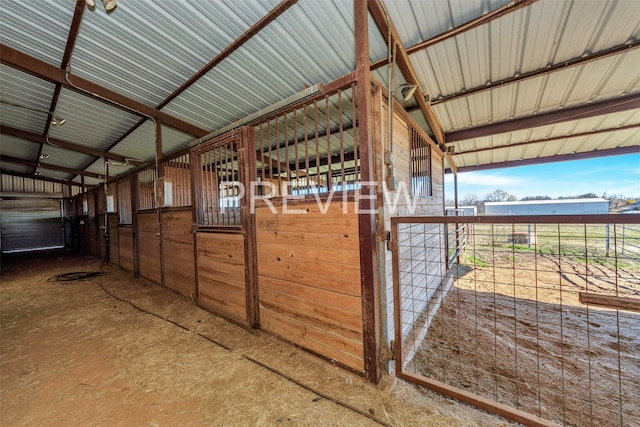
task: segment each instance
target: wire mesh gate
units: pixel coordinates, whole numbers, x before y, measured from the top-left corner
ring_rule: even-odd
[[[591,216],[507,217],[430,217],[392,218],[392,244],[394,270],[395,342],[397,376],[528,425],[543,425],[558,423],[570,426],[640,426],[640,253],[634,249],[640,240],[639,217],[632,215],[595,215]],[[438,239],[432,234],[455,235],[462,221],[472,225],[465,250],[447,247],[446,238]],[[442,242],[441,253],[461,255],[448,265],[449,256],[425,259],[424,242]]]

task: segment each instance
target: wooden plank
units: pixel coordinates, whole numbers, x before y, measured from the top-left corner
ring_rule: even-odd
[[[353,281],[349,281],[339,277],[327,277],[317,276],[303,272],[274,268],[268,265],[259,264],[257,269],[261,281],[263,277],[268,277],[274,279],[283,280],[291,283],[293,287],[300,285],[309,286],[313,288],[321,289],[353,296],[360,297],[360,283],[355,284]]]
[[[319,220],[310,220],[300,219],[300,215],[285,215],[276,220],[268,219],[260,219],[256,218],[256,222],[257,230],[278,231],[301,232],[307,232],[313,229],[324,229],[331,230],[335,233],[337,231],[349,234],[357,233],[358,227],[358,220],[354,217],[348,217],[337,219]]]
[[[248,324],[246,304],[246,279],[244,245],[245,247],[244,234],[204,233],[197,233],[197,262],[198,304],[212,311],[230,318],[243,324]]]
[[[226,282],[234,285],[240,288],[244,288],[244,276],[245,272],[243,264],[231,264],[223,262],[220,262],[209,259],[198,257],[198,275],[202,278],[210,278]]]
[[[310,300],[322,301],[326,304],[339,309],[354,312],[361,312],[361,302],[359,297],[337,292],[333,292],[311,286],[308,286],[283,280],[261,275],[259,278],[260,288],[264,288],[293,295]]]
[[[376,385],[380,379],[379,361],[380,355],[380,318],[379,279],[377,269],[377,247],[375,243],[376,229],[376,219],[374,214],[360,214],[358,218],[358,224],[360,248],[360,263],[361,269],[360,276],[363,311],[363,336],[364,368],[366,378]],[[357,94],[358,118],[358,139],[360,143],[360,160],[361,178],[363,182],[372,182],[376,177],[374,163],[375,149],[373,138],[374,123],[372,113],[371,81],[369,47],[369,30],[368,26],[369,14],[369,2],[354,0],[354,7],[356,73],[358,90]],[[364,184],[360,193],[365,197],[359,201],[361,211],[372,211],[376,209],[375,203],[367,197],[376,195],[376,189]]]
[[[265,330],[312,351],[336,361],[359,372],[363,372],[362,346],[361,342],[345,339],[322,330],[268,310],[262,308],[261,313],[261,327]]]
[[[361,312],[346,311],[319,301],[308,300],[288,293],[280,292],[275,291],[266,287],[260,287],[260,307],[267,309],[289,318],[297,320],[349,339],[362,341],[362,323]]]
[[[141,276],[157,283],[162,283],[162,256],[160,242],[160,225],[157,213],[151,213],[137,214],[138,248],[139,266],[138,271]]]
[[[110,214],[108,223],[109,225],[109,238],[110,250],[109,252],[110,262],[116,265],[120,265],[119,248],[119,233],[117,221],[118,221],[117,214]]]
[[[579,302],[585,305],[593,305],[607,308],[640,312],[640,299],[596,294],[593,293],[579,292]]]
[[[118,233],[119,237],[118,237],[120,260],[120,266],[130,271],[134,271],[134,263],[133,240],[133,232],[131,227],[118,227]]]
[[[306,246],[298,246],[276,243],[271,243],[260,241],[258,243],[258,250],[283,259],[297,259],[309,261],[318,261],[339,264],[354,265],[358,265],[359,261],[359,254],[358,250],[334,248],[322,248]]]
[[[308,273],[312,275],[321,276],[321,280],[329,278],[339,277],[347,281],[353,281],[354,285],[360,284],[360,266],[356,264],[336,264],[332,262],[316,261],[310,261],[292,258],[284,258],[272,253],[260,252],[258,259],[262,266],[269,266],[286,270],[291,270]]]
[[[245,299],[244,295],[236,295],[230,292],[225,292],[220,286],[216,286],[216,292],[202,291],[199,290],[198,297],[198,304],[203,307],[208,309],[214,312],[230,318],[243,324],[247,324],[246,315]]]
[[[551,421],[543,419],[529,413],[475,394],[432,379],[409,372],[404,371],[397,374],[398,378],[401,378],[436,392],[453,398],[460,401],[501,416],[524,425],[534,427],[552,427],[558,425]]]
[[[356,204],[351,201],[344,201],[341,195],[335,195],[331,201],[321,201],[319,205],[315,200],[302,202],[295,200],[289,200],[287,206],[287,213],[284,213],[284,208],[280,201],[272,203],[278,214],[274,214],[269,207],[262,205],[256,206],[255,211],[256,219],[274,218],[279,219],[286,218],[290,218],[314,220],[339,219],[346,216],[356,218]]]
[[[329,248],[340,248],[345,249],[358,250],[359,245],[357,233],[350,234],[348,233],[326,233],[322,230],[317,230],[305,232],[272,231],[266,230],[258,230],[256,235],[258,243],[276,243],[288,245],[305,246],[315,247],[320,249]]]

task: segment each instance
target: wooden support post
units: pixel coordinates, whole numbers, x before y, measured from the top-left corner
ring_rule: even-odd
[[[247,322],[251,328],[258,328],[260,324],[259,319],[259,298],[258,289],[256,223],[255,217],[250,210],[250,194],[245,194],[241,201],[241,216],[242,228],[244,232],[245,260],[246,299],[247,303]],[[239,154],[241,171],[241,178],[246,192],[250,191],[251,183],[256,181],[257,168],[256,167],[257,162],[254,129],[251,127],[243,127],[241,135]]]
[[[200,213],[202,205],[201,198],[202,191],[201,182],[201,168],[200,155],[191,151],[189,156],[190,164],[191,193],[192,221],[192,229],[194,260],[194,300],[196,304],[199,304],[198,262],[197,231],[197,227],[201,213]]]
[[[158,202],[158,195],[161,191],[163,195],[162,200],[164,201],[165,196],[164,191],[164,182],[159,180],[164,175],[160,169],[160,165],[159,160],[163,157],[162,142],[162,122],[159,120],[155,120],[155,129],[156,137],[155,141],[156,151],[156,157],[155,161],[156,169],[156,179],[155,186],[156,194],[153,195],[156,199],[156,207],[158,219],[158,236],[159,254],[160,258],[159,262],[160,268],[160,281],[162,286],[165,286],[164,262],[163,249],[162,207]],[[158,187],[162,185],[162,189]]]
[[[138,207],[137,203],[138,195],[138,183],[137,172],[130,175],[131,200],[132,242],[133,247],[132,250],[133,251],[132,256],[134,277],[139,277],[139,251],[138,230],[137,217]]]
[[[373,145],[371,125],[372,120],[371,81],[369,54],[368,8],[366,0],[354,0],[356,67],[358,107],[358,136],[360,148],[361,179],[363,183],[360,193],[360,197],[356,199],[359,211],[358,219],[359,229],[360,260],[362,293],[364,366],[365,376],[371,383],[378,384],[380,377],[379,363],[380,341],[379,318],[379,282],[377,265],[378,261],[375,239],[376,233],[376,223],[375,204],[376,188],[368,183],[375,180],[375,174],[373,156]]]

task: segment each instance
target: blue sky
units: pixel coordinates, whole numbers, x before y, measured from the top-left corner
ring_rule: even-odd
[[[554,198],[595,192],[598,196],[615,194],[629,197],[640,198],[640,154],[631,154],[590,159],[517,167],[462,173],[458,174],[458,196],[460,202],[469,194],[475,194],[481,199],[498,188],[504,190],[520,199],[527,196],[548,196]],[[445,176],[445,199],[454,200],[453,175],[449,174]]]

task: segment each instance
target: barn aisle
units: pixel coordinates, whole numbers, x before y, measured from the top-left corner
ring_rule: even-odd
[[[72,272],[94,272],[100,270],[100,261],[95,258],[64,252],[5,257],[2,261],[1,294],[1,417],[3,425],[343,425],[508,425],[500,419],[436,395],[421,391],[403,383],[380,389],[365,383],[361,378],[334,367],[265,334],[248,332],[201,309],[176,293],[108,266],[103,268],[104,275],[79,281],[55,282],[52,277]]]

